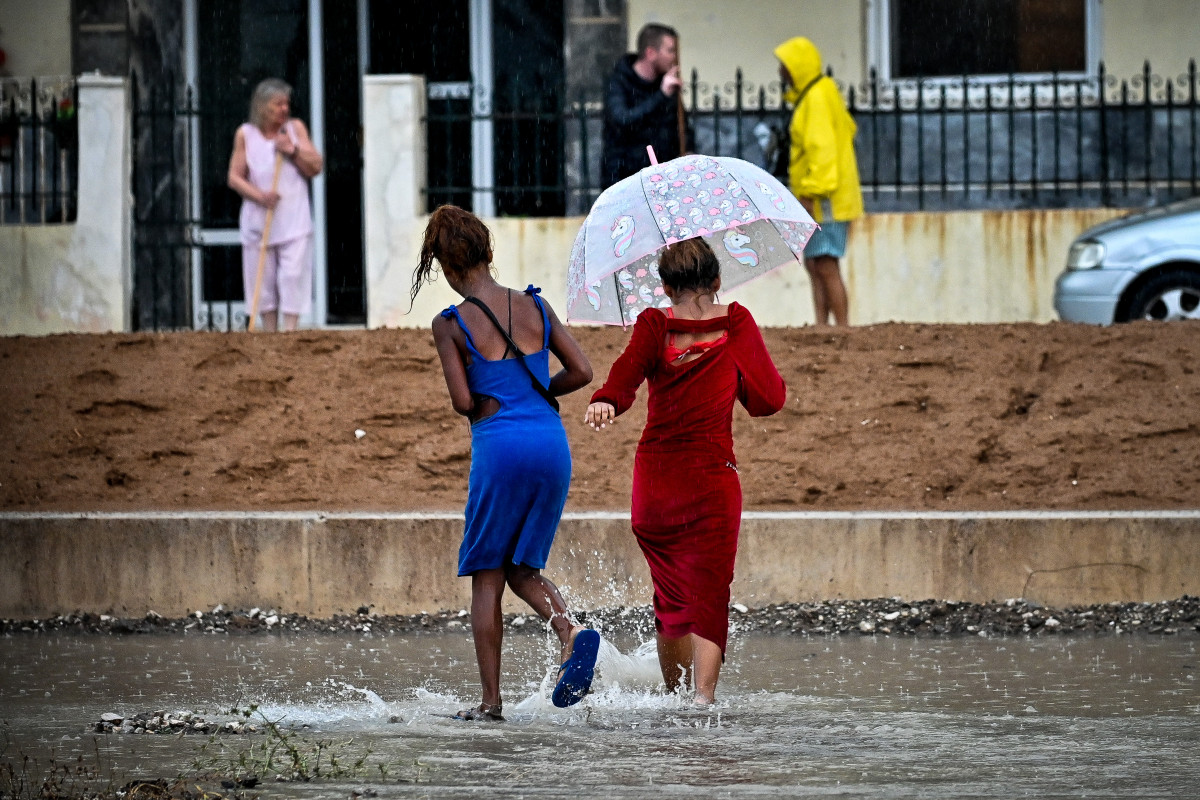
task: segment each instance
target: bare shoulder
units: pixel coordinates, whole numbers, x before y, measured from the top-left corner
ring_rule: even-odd
[[[452,338],[457,326],[449,316],[440,313],[432,319],[431,329],[436,339],[441,338]]]
[[[297,136],[306,139],[310,138],[306,127],[303,121],[298,118],[292,118],[288,121],[291,123],[293,130]]]
[[[546,298],[539,295],[542,306],[545,308],[547,315],[552,322],[558,322],[558,317],[551,302],[549,302]],[[529,302],[533,303],[532,295]]]

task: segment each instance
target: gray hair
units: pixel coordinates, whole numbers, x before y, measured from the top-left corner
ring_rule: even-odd
[[[275,78],[269,78],[260,82],[254,89],[250,103],[249,121],[260,129],[264,121],[267,106],[273,97],[284,94],[290,101],[293,93],[292,87],[283,80]]]

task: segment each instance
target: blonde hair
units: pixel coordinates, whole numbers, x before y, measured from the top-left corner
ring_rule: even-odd
[[[293,92],[292,87],[283,80],[275,78],[268,78],[258,83],[252,94],[249,111],[249,121],[261,129],[265,120],[267,106],[273,97],[284,94],[290,102]]]

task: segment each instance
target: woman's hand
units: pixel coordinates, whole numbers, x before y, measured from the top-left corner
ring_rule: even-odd
[[[281,130],[276,136],[274,140],[274,144],[277,151],[287,158],[294,158],[297,150],[296,146],[285,132]]]
[[[616,420],[616,414],[614,406],[605,402],[599,402],[590,404],[585,414],[584,422],[592,427],[596,430],[600,430],[610,423],[615,424]]]
[[[268,209],[274,209],[279,202],[280,196],[277,192],[267,190],[261,192],[261,196],[257,203]]]

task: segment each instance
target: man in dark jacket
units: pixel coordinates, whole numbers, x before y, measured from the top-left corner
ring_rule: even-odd
[[[651,164],[645,147],[652,146],[659,161],[666,161],[680,155],[679,125],[679,93],[682,83],[677,58],[678,34],[672,27],[651,23],[642,28],[637,37],[637,53],[624,55],[618,62],[608,84],[604,119],[601,179],[605,188]]]

